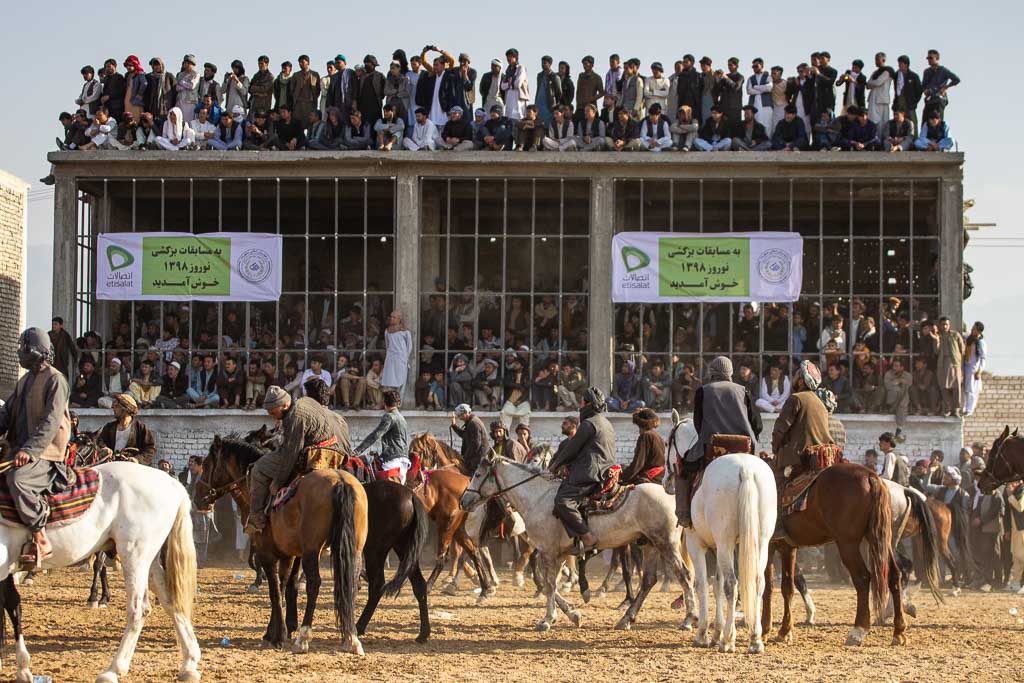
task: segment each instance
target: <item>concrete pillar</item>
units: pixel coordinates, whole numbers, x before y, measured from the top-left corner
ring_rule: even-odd
[[[611,299],[611,245],[615,229],[614,218],[614,179],[604,177],[594,177],[591,183],[589,261],[590,289],[589,316],[590,366],[589,370],[590,384],[600,388],[607,393],[611,391],[612,379],[614,336],[614,314]]]
[[[940,303],[940,315],[949,316],[953,330],[959,330],[962,324],[963,298],[963,189],[961,181],[942,181],[939,212],[940,230],[940,281],[939,285]]]
[[[415,175],[402,175],[397,177],[396,198],[395,288],[395,305],[403,314],[405,324],[412,334],[414,352],[410,361],[406,384],[403,393],[403,402],[412,407],[412,397],[417,376],[418,354],[414,351],[419,348],[419,304],[418,300],[420,261],[419,236],[419,178]]]
[[[52,315],[64,318],[73,334],[80,334],[84,332],[77,329],[78,322],[75,318],[74,301],[76,274],[77,191],[75,178],[57,174],[54,191],[53,250]]]

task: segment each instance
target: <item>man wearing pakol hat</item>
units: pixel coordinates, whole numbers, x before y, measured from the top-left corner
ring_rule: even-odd
[[[7,485],[20,518],[32,534],[32,541],[22,549],[20,561],[26,565],[33,565],[53,552],[44,528],[49,512],[45,499],[47,493],[61,491],[75,480],[73,471],[66,466],[67,445],[71,435],[71,423],[68,411],[69,391],[67,380],[52,364],[53,350],[48,334],[39,328],[29,328],[20,335],[17,354],[19,365],[27,371],[17,382],[14,392],[0,408],[0,433],[6,437],[14,465],[6,473]]]
[[[723,355],[712,360],[707,367],[705,383],[696,390],[694,397],[693,423],[699,438],[684,456],[682,466],[676,473],[676,516],[683,528],[692,527],[690,506],[692,484],[703,467],[705,452],[714,435],[747,436],[755,447],[762,428],[760,413],[754,406],[754,401],[745,387],[732,381],[733,369],[731,360]]]
[[[451,415],[451,424],[450,428],[461,440],[461,472],[467,476],[473,476],[482,458],[486,455],[489,445],[486,429],[481,419],[473,413],[469,404],[461,403],[455,407],[454,411]]]
[[[279,386],[272,386],[267,389],[264,406],[270,416],[279,421],[284,440],[275,451],[258,459],[251,472],[251,510],[245,529],[248,534],[259,534],[266,525],[266,505],[268,496],[287,484],[300,466],[307,448],[332,448],[346,455],[352,453],[348,425],[344,418],[324,407],[313,398],[303,397],[293,401],[289,393]]]
[[[553,513],[563,524],[569,537],[575,541],[577,554],[584,554],[597,546],[598,540],[589,528],[580,511],[585,504],[586,498],[602,486],[609,469],[616,464],[614,428],[605,415],[607,408],[604,394],[597,387],[590,387],[584,392],[581,403],[579,427],[574,435],[560,449],[549,465],[550,471],[557,472],[563,467],[568,467],[568,475],[560,485],[555,497]]]
[[[129,393],[122,393],[115,396],[112,407],[114,420],[104,425],[97,438],[97,446],[107,459],[113,458],[123,453],[126,459],[145,465],[151,465],[156,454],[156,445],[154,435],[138,417],[139,407],[134,397]]]

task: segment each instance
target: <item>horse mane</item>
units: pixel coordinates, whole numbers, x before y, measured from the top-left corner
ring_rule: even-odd
[[[243,469],[247,469],[259,459],[271,451],[262,448],[257,445],[246,442],[243,438],[236,434],[230,434],[220,440],[222,451],[235,457]]]
[[[493,460],[510,465],[522,471],[538,475],[542,478],[549,481],[560,481],[560,479],[553,473],[528,463],[520,463],[504,456],[494,455]]]

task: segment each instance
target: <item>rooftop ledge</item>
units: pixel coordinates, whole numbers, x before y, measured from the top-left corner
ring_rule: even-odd
[[[293,152],[271,151],[95,151],[53,151],[46,156],[60,174],[61,166],[88,166],[93,174],[98,171],[95,166],[109,166],[112,175],[117,175],[117,166],[141,167],[155,164],[154,175],[167,175],[168,167],[214,164],[230,167],[278,166],[288,169],[299,164],[310,167],[376,167],[378,173],[410,166],[422,168],[467,169],[483,173],[496,167],[527,166],[531,169],[557,168],[632,168],[663,169],[692,167],[750,169],[773,165],[791,170],[828,165],[844,170],[871,167],[876,173],[881,168],[924,170],[930,168],[946,173],[957,172],[964,161],[964,153],[906,152],[896,154],[884,152],[675,152],[655,153],[633,152],[505,152],[319,151],[304,150]]]

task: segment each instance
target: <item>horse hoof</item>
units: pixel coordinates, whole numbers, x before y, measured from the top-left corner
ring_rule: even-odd
[[[683,608],[684,604],[684,598],[681,596],[674,600],[671,604],[671,608],[677,610]]]
[[[293,640],[292,652],[296,654],[303,654],[309,652],[311,639],[311,627],[304,626],[299,629]]]
[[[804,621],[804,625],[811,626],[815,624],[815,613],[811,613],[806,616]]]
[[[177,681],[184,683],[198,683],[201,679],[201,675],[199,671],[195,670],[181,671],[177,677]]]
[[[95,680],[95,683],[118,683],[118,676],[113,672],[107,671],[98,675]],[[14,679],[18,683],[22,683],[22,681],[26,681],[27,683],[31,683],[31,675],[29,674],[28,678],[24,679],[20,678],[20,674]]]
[[[415,642],[419,644],[423,644],[427,642],[429,638],[429,633],[421,633],[416,637]]]
[[[867,631],[858,627],[854,627],[850,632],[845,643],[846,646],[858,646],[862,645]]]
[[[901,647],[906,645],[907,641],[905,634],[901,634],[897,635],[894,635],[891,645],[893,647]]]
[[[247,587],[246,592],[249,594],[256,594],[260,593],[260,585],[252,584]]]
[[[688,614],[684,621],[684,626],[688,626],[688,628],[692,628],[696,626],[698,622],[698,617],[694,614]]]
[[[523,587],[525,584],[525,579],[523,573],[517,571],[514,575],[514,585],[517,587]]]
[[[912,618],[916,618],[917,614],[916,606],[910,604],[904,605],[904,613]]]
[[[453,583],[449,583],[442,589],[441,594],[448,596],[454,596],[458,594],[458,589]]]
[[[582,614],[578,611],[574,610],[569,612],[568,617],[577,628],[581,627],[582,623]]]
[[[692,631],[694,626],[685,620],[679,625],[679,629],[683,631]]]
[[[98,601],[89,601],[88,604],[88,608],[91,609],[98,609],[99,605]]]
[[[538,632],[546,632],[550,630],[551,626],[547,621],[542,620],[536,624],[535,629]]]
[[[693,646],[697,648],[707,648],[710,644],[709,640],[705,636],[695,635],[693,642]]]
[[[770,640],[774,643],[785,644],[790,644],[792,641],[792,633],[788,633],[784,634],[779,633]]]
[[[33,585],[34,583],[34,579],[30,576],[23,580],[22,585],[29,586]]]
[[[487,594],[481,593],[477,599],[475,604],[479,606],[487,604],[490,596]]]
[[[756,641],[758,642],[751,643],[748,648],[747,651],[748,654],[759,654],[763,653],[764,649],[764,644],[760,641]]]
[[[722,641],[724,642],[719,642],[718,647],[719,652],[724,653],[735,652],[735,644],[733,643]]]
[[[595,597],[599,598],[603,598],[606,594],[606,589],[602,587],[598,589],[595,595]]]
[[[363,647],[360,641],[356,637],[352,637],[352,644],[350,648],[350,653],[361,657],[366,655],[365,654]]]
[[[632,629],[632,623],[627,616],[623,616],[615,625],[615,630],[622,630],[627,631]]]
[[[588,588],[587,590],[582,591],[581,596],[582,599],[585,604],[589,604],[591,600],[592,596],[591,592]]]

